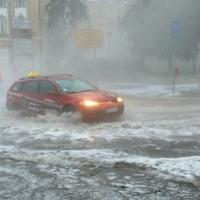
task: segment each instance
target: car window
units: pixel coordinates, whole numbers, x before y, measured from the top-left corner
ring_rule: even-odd
[[[22,88],[22,83],[17,83],[12,87],[11,91],[18,92],[20,92]]]
[[[51,82],[47,81],[42,81],[40,82],[40,86],[39,93],[42,94],[47,94],[51,92],[51,91],[55,91],[55,87],[54,86]]]
[[[39,82],[37,81],[27,81],[29,82],[25,82],[23,86],[23,92],[33,93],[37,93],[38,92],[38,88]]]
[[[93,91],[97,89],[96,87],[85,81],[83,81],[79,79],[70,79],[68,80],[59,80],[55,82],[59,85],[59,86],[63,92],[68,93],[72,93],[88,91]]]

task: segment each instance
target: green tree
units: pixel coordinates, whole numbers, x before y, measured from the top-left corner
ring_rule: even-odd
[[[122,23],[127,33],[128,38],[130,47],[133,53],[137,53],[143,57],[154,57],[161,60],[169,60],[171,64],[170,58],[172,54],[177,58],[184,61],[193,61],[194,71],[195,69],[195,62],[199,53],[200,33],[200,0],[164,0],[162,1],[158,0],[140,0],[143,2],[142,4],[134,5],[129,9],[127,11],[123,19]],[[171,33],[170,26],[173,21],[178,21],[181,25],[181,29],[180,38],[176,40],[171,38]],[[144,1],[149,2],[144,4]]]
[[[46,9],[48,20],[47,29],[48,27],[48,38],[49,42],[48,53],[48,65],[50,65],[50,67],[59,67],[59,65],[63,65],[61,61],[66,60],[67,54],[67,48],[69,40],[70,37],[73,30],[78,24],[79,22],[87,17],[87,12],[85,4],[80,0],[50,0],[49,4],[47,4]]]
[[[199,52],[200,34],[200,15],[199,11],[200,7],[200,1],[196,0],[193,0],[189,2],[185,2],[185,4],[184,8],[180,14],[181,15],[182,31],[182,36],[180,37],[180,41],[178,42],[177,47],[176,56],[180,59],[184,61],[192,61],[194,74],[195,72],[196,74],[196,60],[198,56]]]

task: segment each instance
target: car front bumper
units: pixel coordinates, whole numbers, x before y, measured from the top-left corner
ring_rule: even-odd
[[[122,115],[124,111],[124,106],[125,105],[121,104],[120,105],[102,108],[90,109],[85,109],[81,111],[83,112],[81,112],[83,120],[87,120],[88,121],[93,120],[110,119],[114,119]]]

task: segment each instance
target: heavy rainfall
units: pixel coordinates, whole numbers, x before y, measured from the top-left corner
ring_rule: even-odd
[[[200,59],[199,55],[200,35],[200,0],[194,0],[19,0],[0,0],[0,200],[7,200],[135,200],[200,200],[200,74]],[[28,80],[30,74],[37,74],[36,78],[49,75],[62,74],[70,74],[90,82],[99,88],[118,95],[123,99],[125,109],[123,115],[112,120],[102,120],[91,122],[84,122],[78,113],[64,113],[59,115],[50,109],[43,115],[22,110],[8,110],[6,106],[7,98],[7,93],[13,83],[21,78]]]

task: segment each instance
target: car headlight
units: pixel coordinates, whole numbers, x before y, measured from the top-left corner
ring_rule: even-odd
[[[100,104],[98,102],[90,100],[85,100],[80,103],[80,104],[87,107],[92,107],[97,106]]]
[[[123,102],[123,100],[120,96],[119,98],[118,96],[117,101],[119,103]]]

